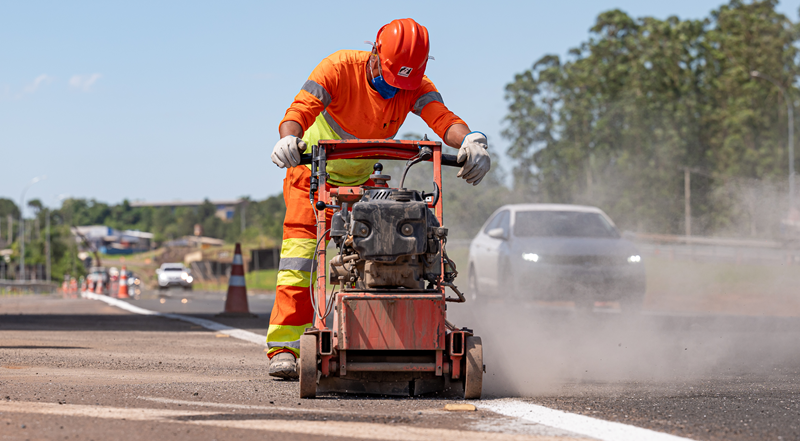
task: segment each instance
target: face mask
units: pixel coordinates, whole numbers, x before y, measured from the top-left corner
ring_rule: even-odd
[[[378,76],[371,79],[372,84],[378,93],[385,99],[390,99],[394,97],[398,90],[398,89],[386,83],[382,76]]]

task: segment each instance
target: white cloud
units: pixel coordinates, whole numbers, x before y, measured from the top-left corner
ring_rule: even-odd
[[[22,94],[26,94],[27,93],[31,94],[36,92],[40,86],[48,84],[54,80],[54,77],[50,76],[46,74],[42,74],[35,78],[33,82],[24,87]]]
[[[85,92],[88,92],[94,83],[102,77],[102,75],[98,73],[95,73],[87,75],[74,75],[70,78],[69,83],[70,86],[81,90]]]

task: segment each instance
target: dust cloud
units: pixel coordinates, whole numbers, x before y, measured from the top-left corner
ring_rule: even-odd
[[[650,256],[649,269],[664,265],[664,269],[654,269],[660,289],[650,283],[643,311],[626,313],[612,304],[589,311],[575,309],[569,302],[536,302],[523,290],[448,308],[448,314],[457,326],[467,326],[482,338],[485,364],[484,393],[490,396],[538,396],[556,393],[566,385],[578,383],[609,383],[622,385],[641,382],[668,382],[680,384],[710,377],[738,376],[767,373],[789,362],[800,368],[800,352],[796,349],[800,331],[800,276],[778,278],[768,289],[773,292],[753,292],[759,295],[747,296],[750,286],[747,279],[722,285],[727,291],[718,291],[719,286],[703,285],[721,274],[718,265],[690,262],[678,264]],[[686,266],[701,267],[693,274],[687,274]],[[697,276],[705,270],[713,272],[707,277]]]
[[[533,296],[534,286],[524,286],[520,279],[516,290],[480,296],[478,301],[448,305],[448,319],[457,326],[471,328],[482,338],[485,368],[484,395],[533,397],[555,394],[572,384],[633,384],[643,382],[680,384],[712,378],[749,376],[770,373],[777,367],[794,366],[800,369],[800,352],[797,348],[800,322],[800,252],[792,248],[767,250],[688,246],[664,246],[637,242],[647,273],[647,290],[642,311],[626,313],[613,303],[587,311],[578,309],[569,301],[538,302]],[[787,212],[785,184],[762,181],[730,180],[710,192],[711,205],[725,211],[725,223],[714,212],[695,211],[692,230],[700,234],[767,240],[787,241],[787,231],[781,223]],[[468,294],[468,240],[499,205],[524,201],[497,197],[492,204],[463,204],[445,198],[445,219],[454,240],[447,246],[461,273],[455,283]],[[468,195],[492,191],[488,188],[464,186],[454,177],[455,171],[445,170],[445,197]],[[430,172],[421,166],[411,169],[405,187],[430,190]],[[614,201],[613,190],[602,192],[599,185],[588,204],[603,207],[603,201]],[[392,184],[398,185],[403,163],[386,160],[386,173],[394,175]],[[637,222],[616,218],[618,225],[643,225],[639,232],[659,232],[647,229],[658,222]],[[683,193],[664,203],[683,207]],[[679,234],[683,229],[682,219],[669,219]]]

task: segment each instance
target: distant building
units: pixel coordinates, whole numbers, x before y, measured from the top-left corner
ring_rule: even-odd
[[[209,201],[216,209],[215,216],[225,221],[229,221],[233,219],[237,206],[245,202],[244,198],[235,200],[215,200]],[[160,202],[150,202],[136,201],[134,202],[130,202],[130,207],[168,207],[174,210],[177,207],[190,207],[195,208],[201,206],[206,201],[182,201]]]
[[[138,252],[148,251],[152,248],[154,235],[150,233],[133,230],[125,230],[121,231],[102,225],[94,226],[81,226],[72,228],[72,233],[77,243],[83,243],[82,236],[90,243],[92,247],[104,254],[130,254]]]

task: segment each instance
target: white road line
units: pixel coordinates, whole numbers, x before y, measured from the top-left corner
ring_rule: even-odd
[[[689,439],[621,423],[607,421],[585,416],[548,408],[514,399],[501,399],[484,401],[476,405],[480,408],[489,410],[502,415],[513,417],[556,428],[604,441],[685,441]]]
[[[477,407],[507,416],[514,417],[604,441],[685,441],[689,439],[615,422],[607,421],[562,411],[524,402],[516,399],[500,399],[480,402]],[[117,299],[84,291],[82,297],[101,301],[133,313],[145,315],[153,315],[185,321],[246,341],[265,346],[265,337],[251,332],[231,327],[212,321],[178,314],[164,313],[147,310]],[[146,400],[180,404],[184,403],[172,400],[144,397],[137,397]],[[202,403],[186,402],[195,405],[203,405]],[[227,407],[238,408],[236,404]],[[300,409],[290,409],[295,412]]]
[[[162,313],[145,309],[131,304],[124,301],[106,296],[88,292],[82,292],[81,297],[89,299],[98,300],[119,308],[136,314],[157,316],[185,321],[232,337],[266,347],[266,336],[228,326],[209,320],[177,314],[167,313]]]
[[[345,438],[384,440],[428,441],[432,439],[470,441],[580,441],[573,438],[503,433],[420,427],[398,424],[372,423],[367,422],[326,420],[321,421],[293,419],[230,417],[237,414],[222,414],[218,412],[185,410],[113,407],[33,402],[0,401],[0,412],[96,418],[113,420],[140,421],[175,424],[209,426],[263,431],[275,434],[279,433],[324,436],[335,436]]]

